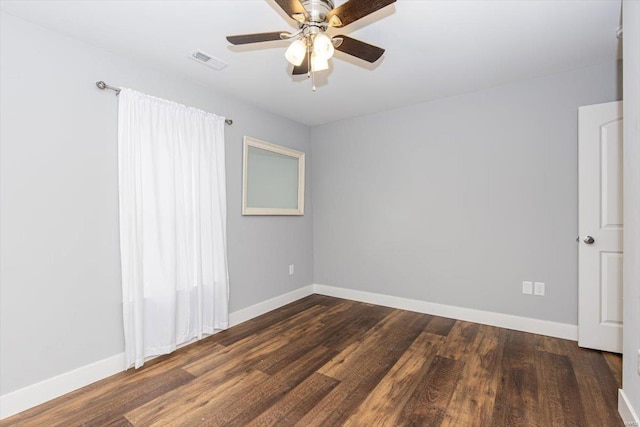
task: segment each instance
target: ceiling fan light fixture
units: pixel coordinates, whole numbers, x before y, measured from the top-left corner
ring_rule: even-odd
[[[306,56],[307,50],[305,42],[301,39],[298,39],[291,44],[287,49],[285,53],[285,57],[289,62],[295,66],[301,65]]]
[[[295,76],[306,74],[312,80],[312,90],[316,90],[314,78],[315,72],[329,69],[328,61],[334,54],[335,50],[373,64],[384,54],[385,50],[378,47],[344,35],[339,35],[331,37],[324,33],[329,29],[347,26],[392,4],[397,0],[343,0],[338,7],[334,7],[334,0],[272,0],[290,17],[298,22],[298,30],[294,32],[284,31],[227,36],[227,40],[234,45],[240,45],[281,40],[292,40],[285,53],[286,59],[294,66],[291,74]]]
[[[331,40],[327,35],[322,33],[315,34],[315,37],[313,43],[313,52],[318,58],[322,58],[326,60],[330,59],[333,55],[335,50],[333,44]]]

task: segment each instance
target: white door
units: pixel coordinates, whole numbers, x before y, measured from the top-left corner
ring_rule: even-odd
[[[622,146],[623,136],[622,101],[610,103],[579,107],[579,160],[578,164],[579,194],[579,346],[619,353],[622,353],[622,270],[623,264],[622,241],[623,227]]]

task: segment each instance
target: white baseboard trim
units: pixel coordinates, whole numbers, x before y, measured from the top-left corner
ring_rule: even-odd
[[[123,352],[110,357],[20,389],[0,396],[0,420],[36,406],[58,397],[125,370],[125,356]],[[300,299],[313,294],[313,286],[309,285],[240,310],[230,313],[229,318],[230,326],[234,326]]]
[[[618,411],[623,421],[625,426],[640,426],[640,419],[636,413],[634,409],[623,390],[619,388],[618,401]]]
[[[381,294],[317,284],[313,284],[314,293],[384,306],[434,315],[483,324],[560,338],[577,341],[578,335],[578,326],[574,325],[536,319],[460,307],[429,302]]]
[[[283,306],[308,296],[314,293],[312,284],[304,287],[253,305],[249,307],[230,313],[229,319],[230,327],[237,325]]]
[[[123,371],[125,366],[125,356],[123,352],[110,357],[59,375],[4,395],[0,396],[0,420],[5,418],[85,386],[102,379]]]

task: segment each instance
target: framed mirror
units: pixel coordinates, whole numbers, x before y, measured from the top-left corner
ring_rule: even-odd
[[[305,153],[281,146],[245,136],[243,147],[243,182],[242,215],[303,215],[304,211],[305,161]]]

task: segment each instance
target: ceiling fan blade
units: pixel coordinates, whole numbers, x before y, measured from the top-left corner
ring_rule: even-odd
[[[372,63],[376,62],[380,57],[384,54],[385,50],[376,46],[342,35],[333,37],[336,39],[338,38],[342,39],[342,43],[335,47],[335,49],[345,53]]]
[[[299,0],[275,0],[276,3],[291,17],[296,20],[300,21],[300,18],[302,15],[303,19],[308,17],[308,13],[302,5]]]
[[[330,26],[337,27],[343,27],[364,17],[395,2],[397,0],[350,0],[329,12],[327,15],[327,20]]]
[[[300,75],[307,74],[309,71],[309,67],[307,59],[305,57],[305,59],[300,66],[294,66],[292,73],[292,75]]]
[[[226,37],[231,44],[238,45],[253,43],[270,41],[281,40],[281,34],[285,33],[289,34],[285,31],[281,31],[277,32],[259,33],[239,35],[229,36]]]

